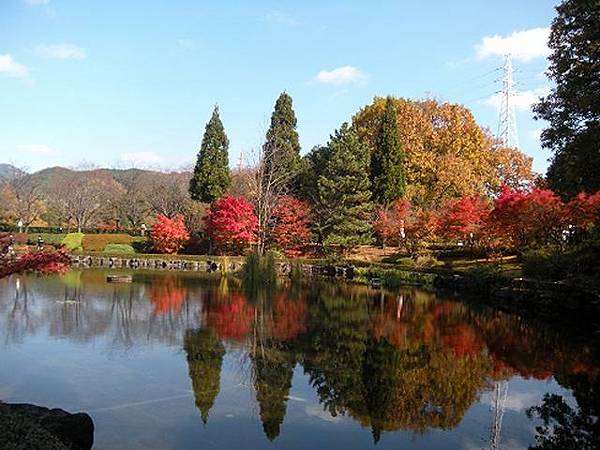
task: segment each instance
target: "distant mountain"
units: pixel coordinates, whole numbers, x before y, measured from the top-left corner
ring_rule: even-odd
[[[1,163],[0,166],[0,181],[9,181],[26,173],[11,164],[5,164]]]

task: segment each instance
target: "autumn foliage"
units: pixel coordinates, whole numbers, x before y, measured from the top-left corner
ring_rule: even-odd
[[[439,234],[443,237],[450,240],[464,240],[473,244],[480,233],[490,212],[490,204],[482,197],[478,195],[473,195],[447,201],[445,205],[441,210],[439,216]]]
[[[380,208],[376,214],[376,219],[373,225],[374,230],[382,245],[390,244],[391,245],[399,245],[404,233],[405,222],[410,211],[410,203],[405,200],[397,200],[386,208]]]
[[[25,253],[14,260],[4,264],[0,264],[0,278],[15,273],[21,273],[27,271],[35,271],[42,274],[62,274],[69,270],[70,266],[70,258],[68,254],[61,250],[56,251],[32,252]]]
[[[185,226],[183,216],[178,215],[171,219],[163,215],[158,215],[156,223],[153,226],[150,234],[155,250],[160,253],[173,254],[180,250],[189,239],[190,236]]]
[[[223,248],[228,248],[233,247],[239,249],[250,243],[255,241],[258,225],[258,221],[254,213],[252,205],[243,197],[238,197],[227,195],[222,197],[213,203],[206,219],[206,231],[209,237],[219,246]]]
[[[310,238],[309,220],[310,210],[306,203],[291,196],[285,196],[280,198],[273,212],[274,220],[272,231],[272,237],[275,243],[284,251],[287,256],[296,256],[300,254],[303,246],[309,242]]]

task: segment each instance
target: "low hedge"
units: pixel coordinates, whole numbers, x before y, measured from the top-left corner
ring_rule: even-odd
[[[130,245],[126,244],[109,244],[104,248],[104,252],[111,253],[135,253],[135,249]]]
[[[125,244],[131,246],[133,240],[131,236],[126,234],[86,234],[83,238],[82,244],[84,251],[104,251],[106,246],[110,244]]]
[[[62,244],[67,250],[72,251],[82,251],[82,242],[84,237],[84,233],[69,233],[62,239]]]

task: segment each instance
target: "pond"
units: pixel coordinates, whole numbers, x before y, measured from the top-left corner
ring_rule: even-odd
[[[286,285],[270,291],[244,288],[238,280],[186,273],[135,271],[132,284],[106,283],[106,275],[125,272],[90,269],[73,270],[62,276],[17,275],[0,280],[0,400],[13,403],[22,402],[89,413],[95,423],[95,449],[295,449],[526,448],[548,434],[535,430],[541,420],[526,410],[537,406],[566,418],[563,433],[585,433],[591,416],[597,415],[600,369],[596,347],[578,333],[559,331],[502,312],[471,306],[413,287],[391,292],[351,285],[316,282],[304,286]]]

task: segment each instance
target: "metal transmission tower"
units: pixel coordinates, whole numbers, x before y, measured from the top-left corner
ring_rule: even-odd
[[[494,385],[494,390],[491,396],[491,400],[490,409],[491,413],[490,434],[489,443],[490,445],[489,450],[500,450],[500,444],[502,425],[508,391],[508,383],[505,379],[504,381],[496,381]]]
[[[505,63],[503,67],[502,88],[500,92],[500,107],[498,129],[498,137],[504,146],[518,148],[518,140],[514,100],[516,93],[514,89],[513,70],[510,54],[505,56]]]

